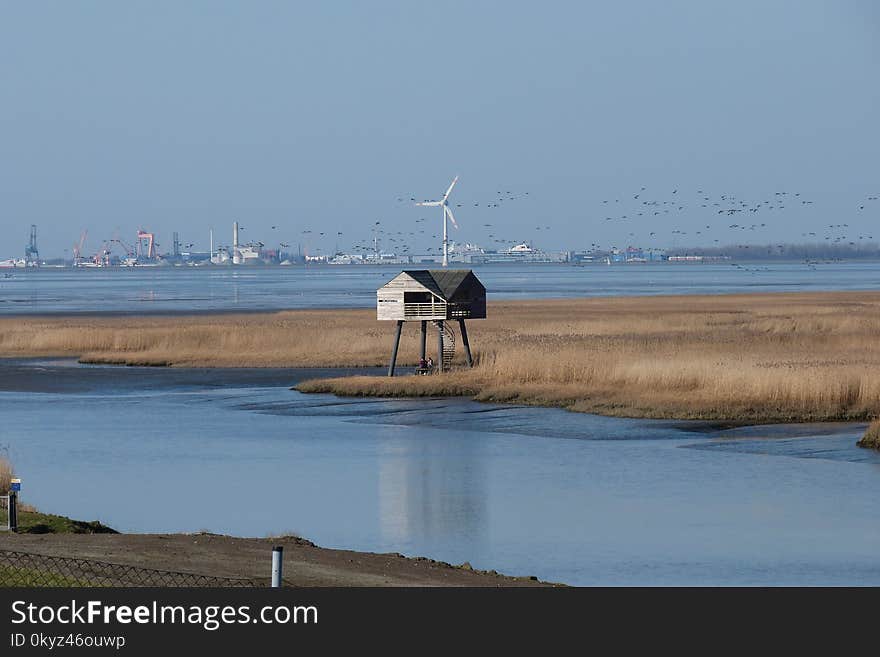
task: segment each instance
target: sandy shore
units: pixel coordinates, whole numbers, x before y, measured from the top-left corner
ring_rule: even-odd
[[[467,395],[477,399],[563,407],[571,410],[622,416],[733,421],[746,423],[874,419],[880,412],[880,291],[574,299],[489,303],[489,318],[469,324],[477,367],[466,369],[458,352],[454,371],[441,376],[385,378],[372,376],[325,379],[300,385],[298,389],[350,395],[412,396]],[[0,357],[69,356],[91,363],[201,367],[365,367],[386,365],[394,326],[376,320],[372,308],[216,315],[93,317],[24,317],[0,319]],[[408,373],[418,357],[417,325],[406,326],[399,356],[399,372]]]
[[[530,577],[510,577],[422,558],[410,558],[397,554],[379,554],[322,548],[296,536],[266,539],[240,538],[210,534],[0,534],[0,549],[71,558],[91,559],[161,570],[234,578],[250,578],[268,582],[272,546],[284,546],[285,586],[465,586],[477,587],[542,586],[548,585]]]

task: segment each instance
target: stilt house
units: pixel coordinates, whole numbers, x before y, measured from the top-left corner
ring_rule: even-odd
[[[466,319],[482,319],[486,317],[486,289],[471,270],[411,270],[402,272],[377,290],[377,320],[397,321],[397,329],[388,376],[393,376],[401,331],[404,321],[417,321],[421,322],[421,358],[425,360],[426,348],[427,323],[432,321],[438,332],[438,351],[437,366],[440,372],[450,366],[454,354],[455,334],[446,323],[449,319],[458,321],[467,362],[472,366],[472,361],[465,323]]]

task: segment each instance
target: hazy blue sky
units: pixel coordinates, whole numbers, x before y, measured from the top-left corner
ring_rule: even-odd
[[[791,241],[871,234],[880,214],[878,163],[880,148],[880,3],[851,1],[607,2],[42,2],[0,2],[0,258],[22,255],[30,222],[39,225],[42,255],[61,255],[87,227],[92,251],[116,231],[129,242],[141,225],[170,247],[172,229],[206,251],[210,226],[228,243],[232,219],[240,219],[249,240],[304,242],[313,252],[368,239],[375,220],[388,232],[413,232],[412,246],[434,246],[440,215],[410,206],[409,198],[439,197],[455,173],[462,177],[452,201],[461,229],[453,237],[495,247],[494,239],[529,240],[544,248],[607,246]],[[774,201],[777,190],[803,194],[782,209],[719,215],[731,194],[748,202]],[[500,190],[518,197],[486,208]]]

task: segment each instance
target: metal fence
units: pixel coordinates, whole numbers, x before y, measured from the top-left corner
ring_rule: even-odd
[[[14,551],[0,550],[0,587],[262,587],[268,585],[268,580],[260,581],[252,579],[219,577],[192,573],[157,570],[136,566],[86,559],[61,557]]]

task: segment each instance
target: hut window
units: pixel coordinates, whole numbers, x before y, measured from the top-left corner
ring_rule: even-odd
[[[433,295],[429,292],[410,292],[408,291],[404,293],[404,303],[431,303]]]

